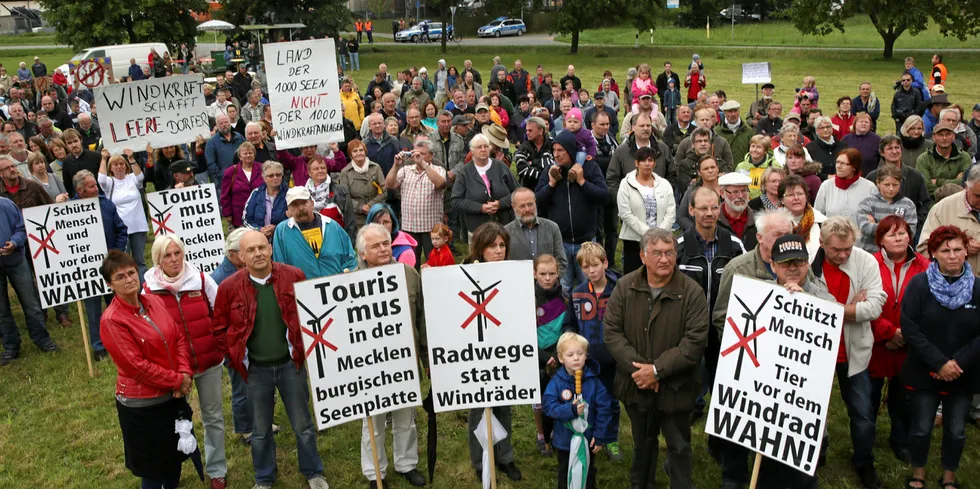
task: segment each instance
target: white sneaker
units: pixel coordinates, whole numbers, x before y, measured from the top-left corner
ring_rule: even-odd
[[[271,489],[271,486],[256,484],[251,488],[254,489]]]
[[[329,489],[329,485],[323,476],[317,476],[310,479],[308,481],[310,489]]]

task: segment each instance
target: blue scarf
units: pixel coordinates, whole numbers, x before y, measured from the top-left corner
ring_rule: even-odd
[[[928,281],[930,290],[941,305],[952,310],[958,309],[971,301],[975,278],[969,263],[964,263],[964,270],[961,276],[954,283],[949,283],[939,270],[938,265],[936,261],[932,261],[927,270]]]

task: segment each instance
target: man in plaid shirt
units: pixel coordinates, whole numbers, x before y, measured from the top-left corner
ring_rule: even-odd
[[[436,224],[443,222],[444,213],[443,200],[447,181],[445,168],[433,163],[433,143],[428,140],[420,140],[415,143],[410,158],[405,151],[395,155],[393,171],[388,172],[385,183],[386,188],[390,191],[400,190],[402,229],[410,234],[421,246],[416,248],[416,263],[421,264],[421,253],[426,257],[433,248],[430,233]]]

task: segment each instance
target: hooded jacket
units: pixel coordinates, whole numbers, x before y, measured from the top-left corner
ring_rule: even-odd
[[[622,221],[619,238],[623,240],[640,242],[643,234],[652,226],[648,225],[645,202],[638,182],[636,178],[637,170],[633,170],[624,179],[616,198],[619,215]],[[654,176],[653,192],[656,203],[656,227],[667,230],[671,230],[676,219],[676,208],[673,189],[670,184],[665,178]]]
[[[608,268],[605,274],[608,283],[601,293],[596,294],[593,286],[587,281],[578,285],[573,289],[564,320],[563,330],[576,332],[587,339],[590,345],[589,352],[589,357],[607,368],[615,368],[615,361],[606,347],[604,337],[604,317],[607,303],[621,276],[617,271]]]
[[[588,427],[584,435],[588,444],[594,437],[596,445],[605,445],[616,441],[616,436],[611,424],[618,421],[612,420],[612,403],[617,402],[606,390],[598,376],[600,369],[599,363],[592,359],[588,359],[583,369],[581,398],[588,408]],[[559,450],[569,451],[572,432],[569,423],[579,416],[576,406],[573,402],[576,391],[575,377],[562,366],[552,378],[545,390],[542,401],[544,414],[556,421],[552,437],[552,445]]]
[[[549,172],[543,172],[540,176],[535,192],[539,209],[542,215],[558,224],[564,242],[577,244],[592,240],[597,232],[598,222],[598,209],[609,201],[610,195],[598,164],[593,160],[588,160],[581,166],[584,173],[584,181],[582,185],[569,181],[568,174],[570,167],[561,167],[562,178],[553,188],[549,183]]]
[[[201,373],[223,362],[223,356],[212,333],[213,304],[217,294],[218,286],[212,278],[199,271],[193,266],[185,265],[182,273],[184,281],[176,293],[170,291],[158,280],[155,267],[147,271],[144,276],[145,280],[142,292],[143,296],[152,295],[161,300],[178,327],[186,336],[189,341],[189,360],[194,373]]]
[[[755,133],[746,121],[740,119],[738,127],[733,132],[729,127],[726,120],[723,118],[722,122],[715,126],[718,134],[729,143],[733,158],[733,162],[741,161],[748,153],[751,139]]]
[[[418,242],[408,233],[400,229],[399,222],[392,208],[383,202],[372,206],[366,217],[366,222],[370,223],[380,211],[386,211],[390,217],[392,222],[391,241],[393,259],[399,262],[410,266],[414,268],[417,262],[414,250],[418,247]]]
[[[515,153],[514,160],[517,171],[517,177],[521,185],[531,189],[535,189],[540,179],[541,174],[554,164],[554,159],[552,155],[552,148],[553,142],[547,134],[543,134],[543,143],[540,149],[531,141],[525,141],[518,147]]]

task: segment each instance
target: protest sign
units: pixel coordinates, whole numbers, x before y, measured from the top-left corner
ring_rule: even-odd
[[[100,271],[101,265],[107,253],[107,249],[98,199],[92,198],[23,209],[24,222],[43,309],[110,293]]]
[[[73,60],[69,61],[69,69],[74,89],[77,89],[80,84],[90,89],[98,86],[107,85],[114,79],[111,57],[97,57],[84,60]]]
[[[790,293],[782,286],[735,275],[725,322],[721,348],[705,431],[740,445],[811,475],[815,472],[825,427],[843,322],[843,305],[802,293]]]
[[[225,240],[217,200],[217,193],[213,183],[149,193],[147,197],[154,237],[168,235],[179,236],[185,245],[185,261],[195,266],[202,272],[209,274],[219,266],[224,258],[224,248]]]
[[[193,142],[197,136],[210,138],[209,118],[202,88],[204,81],[200,74],[148,79],[134,82],[96,87],[94,91],[98,107],[104,146],[113,154],[120,154],[126,149],[145,152],[147,144],[157,148]]]
[[[337,79],[336,54],[333,38],[304,41],[264,44],[271,109],[276,132],[276,148],[281,149],[297,148],[324,143],[344,141],[343,116]]]
[[[539,403],[541,395],[538,369],[537,338],[532,265],[530,261],[508,261],[504,262],[427,268],[423,270],[423,286],[433,397],[436,412],[474,408]]]
[[[742,63],[742,84],[762,84],[771,82],[771,63],[767,62],[758,62],[754,63]]]
[[[420,405],[419,366],[415,349],[414,332],[404,266],[396,264],[301,282],[295,285],[296,298],[317,424],[321,430],[354,420]]]

